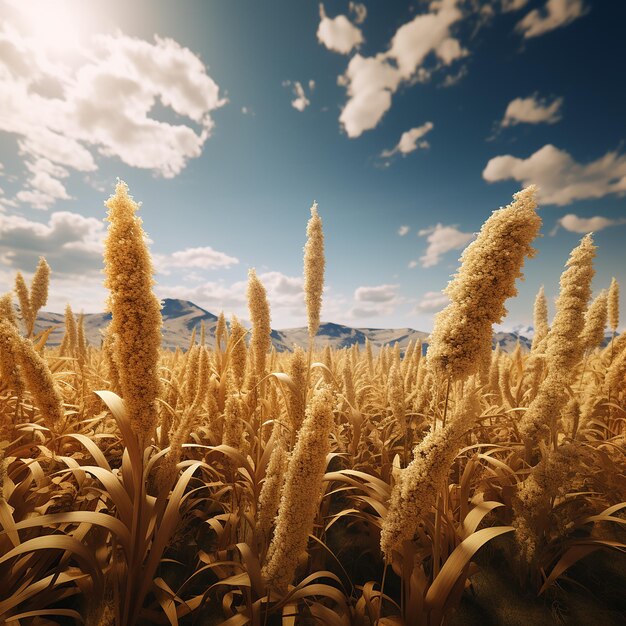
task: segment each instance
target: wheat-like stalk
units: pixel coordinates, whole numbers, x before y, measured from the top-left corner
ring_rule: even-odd
[[[119,374],[120,389],[135,432],[141,444],[147,444],[153,436],[157,420],[156,400],[160,392],[160,382],[157,369],[161,339],[161,308],[159,300],[152,291],[154,270],[148,249],[141,219],[136,214],[139,206],[128,193],[128,186],[122,181],[117,183],[115,194],[107,201],[109,226],[104,253],[106,279],[105,286],[109,289],[108,306],[111,313],[110,332],[117,337],[114,346]]]

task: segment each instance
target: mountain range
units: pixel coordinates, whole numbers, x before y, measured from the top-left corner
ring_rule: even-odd
[[[371,343],[374,351],[378,351],[382,346],[399,344],[401,352],[405,350],[411,340],[421,339],[425,351],[429,334],[409,328],[391,329],[365,328],[355,328],[330,322],[321,324],[316,337],[316,347],[322,348],[328,345],[335,349],[341,349],[357,344],[363,348],[367,338]],[[195,304],[189,301],[177,299],[164,299],[162,303],[163,331],[163,347],[168,349],[187,348],[194,328],[199,332],[202,321],[204,322],[207,346],[214,347],[215,341],[215,329],[218,317]],[[308,343],[308,332],[306,327],[299,327],[271,331],[272,344],[278,352],[292,351],[294,344],[307,348]],[[47,343],[52,347],[61,344],[64,331],[64,314],[48,312],[42,312],[38,315],[35,329],[37,333],[53,327]],[[110,313],[84,314],[85,335],[91,345],[100,345],[101,333],[112,318]],[[515,332],[496,332],[493,337],[493,345],[500,345],[501,349],[508,352],[512,351],[519,340],[523,348],[530,349],[531,340]]]

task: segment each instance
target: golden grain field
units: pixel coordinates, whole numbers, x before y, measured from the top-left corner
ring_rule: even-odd
[[[492,325],[502,320],[541,225],[532,186],[516,194],[509,205],[488,217],[447,288],[450,304],[437,316],[425,355],[419,342],[401,353],[399,347],[332,350],[314,341],[320,322],[325,263],[322,219],[313,205],[304,254],[304,288],[310,345],[284,354],[271,349],[270,301],[254,269],[248,274],[249,329],[221,315],[215,333],[215,349],[207,348],[204,327],[193,331],[187,350],[162,350],[160,301],[154,294],[152,261],[135,202],[122,182],[107,203],[109,225],[104,258],[110,324],[100,346],[87,345],[82,321],[67,308],[62,346],[47,347],[50,330],[34,334],[36,315],[47,302],[50,269],[43,259],[30,286],[18,273],[14,292],[0,298],[0,622],[9,626],[82,623],[91,625],[176,624],[274,625],[278,624],[379,625],[619,623],[626,615],[623,597],[626,508],[626,334],[619,335],[618,285],[615,280],[591,302],[595,245],[587,234],[565,261],[554,318],[549,321],[543,289],[536,297],[532,351],[492,351]],[[612,331],[612,340],[604,347],[605,329]]]

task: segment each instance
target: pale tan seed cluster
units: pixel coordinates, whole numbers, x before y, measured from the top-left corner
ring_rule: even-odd
[[[235,387],[239,390],[241,390],[244,380],[246,368],[247,354],[247,348],[245,340],[247,332],[237,317],[233,314],[231,322],[229,342],[232,347],[230,355],[231,371]]]
[[[230,394],[226,400],[224,416],[224,423],[223,444],[238,449],[242,447],[242,438],[244,426],[243,422],[244,410],[243,401],[239,395]]]
[[[265,376],[267,355],[270,349],[271,341],[270,309],[265,288],[259,279],[254,268],[248,271],[248,279],[247,296],[249,312],[252,325],[252,334],[250,346],[252,351],[255,372],[259,379]]]
[[[17,327],[17,319],[14,306],[13,305],[12,297],[10,293],[5,293],[0,299],[0,319],[4,319],[10,322],[12,325]]]
[[[291,419],[290,427],[294,437],[299,430],[305,417],[306,401],[306,392],[308,365],[305,353],[301,347],[296,347],[290,361],[289,372],[293,385],[289,390],[289,415]]]
[[[534,314],[533,318],[534,328],[534,333],[532,341],[531,351],[537,351],[538,347],[547,336],[549,331],[548,318],[548,307],[543,284],[537,293],[534,305]]]
[[[552,504],[557,496],[562,496],[571,491],[576,479],[580,480],[579,473],[584,454],[577,445],[563,445],[557,450],[544,450],[542,460],[533,467],[529,476],[519,484],[513,501],[514,519],[513,524],[516,529],[516,539],[524,559],[531,563],[545,540],[544,532],[549,526],[547,522],[552,509]]]
[[[514,201],[505,208],[495,211],[483,225],[476,239],[466,248],[461,257],[461,267],[445,290],[451,300],[450,304],[436,316],[435,323],[428,352],[428,362],[435,372],[444,377],[449,377],[453,380],[463,380],[477,370],[485,352],[491,352],[492,325],[501,321],[507,311],[504,305],[506,299],[517,294],[515,282],[520,276],[525,257],[533,255],[535,251],[530,245],[538,234],[542,222],[536,212],[535,187],[531,186],[515,194]]]
[[[30,302],[33,319],[31,320],[32,326],[29,332],[32,332],[37,314],[43,306],[47,305],[50,275],[50,267],[43,256],[40,259],[31,283],[30,296]]]
[[[613,277],[610,285],[607,304],[609,325],[613,332],[615,333],[619,324],[619,282]]]
[[[116,362],[118,367],[120,389],[134,430],[142,443],[147,444],[154,434],[157,417],[156,401],[160,390],[158,367],[162,324],[160,302],[152,291],[154,271],[141,221],[136,214],[139,206],[128,193],[128,187],[121,181],[117,184],[115,194],[107,201],[109,226],[104,255],[106,279],[105,286],[109,289],[108,308],[112,315],[109,331],[117,337],[114,345]]]
[[[21,272],[16,272],[15,289],[18,300],[21,316],[27,329],[30,327],[33,316],[28,288]]]
[[[16,328],[6,320],[0,320],[0,358],[2,362],[2,370],[11,371],[11,376],[22,379],[44,419],[44,423],[55,429],[63,423],[64,419],[63,397],[56,384],[47,362],[37,351],[30,340],[19,335]],[[15,370],[15,365],[19,365],[19,375]]]
[[[389,375],[388,395],[387,399],[393,416],[401,434],[406,433],[407,426],[406,417],[406,411],[404,385],[400,364],[395,362],[391,368]]]
[[[324,282],[325,259],[324,254],[324,237],[322,227],[322,222],[317,210],[317,205],[315,201],[311,209],[311,217],[307,225],[307,241],[304,248],[304,286],[305,300],[308,317],[308,332],[311,339],[316,336],[320,323],[320,315]]]
[[[268,585],[282,591],[292,582],[300,554],[306,549],[309,533],[312,531],[321,491],[321,482],[326,463],[326,456],[329,450],[329,437],[334,421],[334,400],[330,387],[320,386],[315,392],[307,409],[305,418],[289,462],[273,537],[262,574]]]
[[[539,436],[558,420],[567,400],[566,388],[573,378],[575,368],[582,358],[584,347],[581,337],[585,322],[585,314],[591,293],[591,281],[594,275],[593,262],[595,248],[591,235],[586,235],[571,253],[560,281],[560,291],[556,305],[557,311],[547,339],[546,358],[548,374],[541,384],[538,392],[522,419],[520,426],[520,433],[525,441],[528,453],[537,443]]]
[[[78,344],[78,329],[77,324],[69,302],[66,306],[64,317],[65,325],[65,331],[60,351],[61,355],[66,356],[75,356]]]
[[[8,319],[4,317],[0,319],[0,373],[2,380],[17,397],[22,397],[24,389],[24,383],[19,370],[19,343],[16,338],[18,337],[16,326]]]
[[[400,474],[392,490],[388,511],[383,521],[381,536],[381,549],[387,561],[391,561],[393,551],[402,551],[403,542],[411,540],[416,532],[419,523],[426,518],[435,504],[437,493],[445,481],[451,465],[459,450],[459,440],[471,425],[463,420],[457,419],[444,428],[429,432],[415,448],[412,462]]]
[[[269,539],[272,527],[279,507],[282,490],[289,461],[289,454],[286,448],[286,437],[282,425],[277,422],[272,440],[273,446],[267,468],[264,482],[260,493],[257,514],[257,523],[259,532],[265,543]]]
[[[50,274],[50,268],[44,257],[40,257],[39,261],[32,280],[30,290],[28,288],[22,275],[19,271],[16,276],[16,291],[18,298],[21,314],[26,330],[27,335],[32,336],[38,312],[47,303]]]
[[[591,351],[598,347],[604,339],[604,333],[607,323],[607,307],[608,295],[606,291],[602,291],[593,301],[585,314],[585,318],[583,331],[581,335],[581,340],[583,348],[583,352]]]

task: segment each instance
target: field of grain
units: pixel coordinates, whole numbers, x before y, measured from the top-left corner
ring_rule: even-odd
[[[0,299],[0,622],[10,626],[82,623],[93,625],[174,624],[272,625],[277,624],[375,625],[624,623],[626,468],[626,334],[619,335],[618,285],[615,280],[591,302],[594,248],[592,235],[585,235],[566,261],[554,318],[549,321],[543,290],[536,297],[532,351],[492,351],[492,325],[501,321],[541,225],[533,186],[518,193],[509,205],[488,217],[448,286],[450,304],[437,316],[425,356],[419,342],[402,352],[396,347],[332,350],[316,343],[325,269],[323,222],[313,206],[304,253],[304,286],[310,345],[280,355],[270,348],[270,303],[254,269],[248,274],[249,331],[236,319],[219,318],[212,349],[207,348],[204,327],[193,330],[187,350],[162,350],[160,302],[153,292],[152,262],[135,203],[122,182],[107,203],[109,224],[104,257],[111,321],[101,345],[87,345],[82,321],[67,308],[62,346],[46,347],[50,330],[34,334],[36,314],[47,303],[50,268],[43,259],[30,286],[18,273],[14,290]]]

